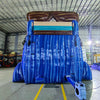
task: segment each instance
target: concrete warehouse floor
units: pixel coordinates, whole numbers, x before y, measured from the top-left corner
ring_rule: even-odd
[[[74,100],[78,100],[76,96],[74,95],[74,91],[73,87],[69,84],[63,84],[66,97],[67,97],[67,99],[63,99],[63,95],[62,91],[61,84],[44,84],[44,85],[40,92],[39,96],[35,99],[36,95],[39,90],[41,86],[41,84],[33,84],[25,85],[25,83],[12,83],[12,76],[14,68],[0,68],[0,100]],[[93,78],[93,80],[91,81],[84,81],[85,85],[86,83],[87,93],[87,100],[100,100],[100,72],[98,71],[92,70]]]

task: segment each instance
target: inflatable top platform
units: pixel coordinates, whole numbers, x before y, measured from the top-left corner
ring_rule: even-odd
[[[36,12],[31,12],[27,14],[27,22],[28,20],[27,29],[27,36],[26,36],[24,45],[23,50],[22,60],[16,67],[13,74],[13,82],[16,82],[23,81],[27,84],[34,83],[65,83],[69,80],[67,79],[66,81],[66,76],[70,76],[71,79],[76,82],[80,82],[83,80],[91,80],[92,78],[91,70],[90,69],[89,65],[85,62],[83,60],[83,56],[82,51],[79,34],[78,25],[79,18],[77,13],[73,12],[52,11],[43,11],[45,12],[39,11],[34,11]]]

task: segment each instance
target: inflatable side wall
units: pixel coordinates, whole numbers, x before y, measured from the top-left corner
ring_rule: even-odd
[[[73,35],[34,35],[34,29],[31,24],[35,22],[32,20],[28,21],[27,34],[23,50],[22,62],[19,63],[16,67],[13,74],[13,82],[16,82],[23,81],[27,84],[34,83],[64,83],[66,82],[65,77],[66,75],[70,75],[71,78],[76,82],[80,82],[83,80],[92,80],[92,76],[91,71],[89,65],[85,62],[83,60],[82,49],[80,44],[80,39],[78,31],[78,22],[74,20],[71,22],[75,25],[74,26],[72,30]]]

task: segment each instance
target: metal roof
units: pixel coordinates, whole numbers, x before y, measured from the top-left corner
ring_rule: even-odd
[[[78,13],[79,15],[79,26],[89,26],[87,25],[98,26],[96,27],[100,26],[100,0],[0,0],[0,30],[5,32],[6,33],[10,33],[25,32],[27,28],[27,21],[26,14],[31,11],[73,11]]]

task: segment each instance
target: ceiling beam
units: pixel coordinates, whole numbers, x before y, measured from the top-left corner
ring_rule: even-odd
[[[7,35],[9,35],[12,36],[10,35],[15,36],[16,34],[21,35],[27,35],[27,32],[25,31],[20,31],[18,32],[12,32],[9,34]]]
[[[24,17],[14,17],[16,18],[12,17],[14,18],[4,18],[0,19],[0,21],[4,21],[13,20],[26,20],[26,18]]]
[[[6,34],[9,33],[9,32],[5,30],[0,27],[0,31]]]
[[[5,23],[18,22],[28,21],[27,20],[25,17],[19,17],[17,18],[8,18],[0,19],[0,24]]]
[[[7,20],[9,21],[3,20],[5,21],[0,21],[0,24],[6,23],[4,24],[9,23],[14,23],[21,22],[25,22],[26,21],[27,23],[27,20],[19,20],[15,21],[17,20],[11,20],[13,21]]]

